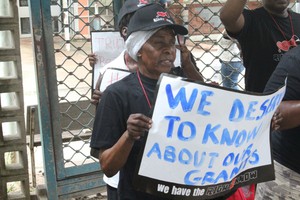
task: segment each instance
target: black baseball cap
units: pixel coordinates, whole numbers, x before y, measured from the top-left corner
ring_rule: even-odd
[[[118,22],[117,20],[118,25],[119,25],[123,17],[128,14],[131,13],[135,12],[135,11],[144,6],[150,3],[149,0],[126,0],[123,5],[119,11],[118,18]]]
[[[128,26],[128,33],[127,37],[132,33],[138,31],[146,31],[154,29],[161,27],[167,26],[173,29],[176,35],[177,34],[184,35],[188,34],[188,30],[183,26],[175,23],[168,12],[159,4],[149,4],[137,10],[131,18],[129,23]]]

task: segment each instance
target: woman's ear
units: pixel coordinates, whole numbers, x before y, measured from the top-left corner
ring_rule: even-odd
[[[137,54],[138,59],[142,57],[142,55],[139,51]]]
[[[122,34],[124,38],[127,38],[127,34],[128,28],[125,26],[124,26],[121,31]]]

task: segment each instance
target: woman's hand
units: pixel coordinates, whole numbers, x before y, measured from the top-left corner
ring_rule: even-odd
[[[97,61],[96,54],[92,53],[88,55],[89,63],[91,67],[95,67],[94,66]]]
[[[193,56],[186,46],[187,45],[181,44],[183,45],[176,45],[176,48],[180,50],[181,54],[181,66],[184,72],[187,77],[188,78],[196,80],[204,81],[202,74],[198,71],[196,64],[196,63],[193,62],[192,56]]]
[[[90,102],[95,105],[99,105],[98,104],[101,98],[102,94],[99,89],[95,89],[94,91]]]
[[[180,50],[181,54],[181,59],[182,67],[193,65],[191,58],[191,53],[188,49],[186,45],[182,44],[183,45],[176,45],[176,48]]]
[[[272,131],[274,130],[278,130],[280,129],[280,125],[283,120],[283,116],[279,109],[277,109],[274,114],[271,121],[271,127]]]
[[[152,121],[151,118],[139,113],[135,114],[131,114],[128,119],[127,122],[127,128],[128,138],[134,141],[139,139],[144,136],[145,132],[149,130],[150,129],[152,125]]]
[[[97,106],[101,98],[102,94],[102,92],[100,90],[100,84],[103,77],[104,76],[100,74],[96,83],[95,88],[92,95],[91,100],[90,102],[95,105]]]

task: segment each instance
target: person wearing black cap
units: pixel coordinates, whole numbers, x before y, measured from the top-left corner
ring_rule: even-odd
[[[119,56],[115,59],[103,67],[100,71],[100,76],[99,76],[91,99],[91,103],[95,105],[97,105],[101,97],[101,93],[99,89],[100,86],[101,76],[104,73],[106,69],[111,67],[128,70],[131,71],[135,71],[137,66],[135,62],[130,58],[125,50],[123,50]],[[127,27],[131,17],[134,13],[135,11],[144,6],[150,3],[148,0],[126,0],[119,12],[118,17],[117,24],[119,32],[121,37],[126,41],[127,31]],[[93,67],[96,61],[96,55],[92,53],[88,55],[90,65]]]
[[[99,88],[100,88],[101,74],[103,74],[107,68],[113,67],[116,68],[123,69],[131,71],[135,71],[137,67],[136,62],[132,60],[126,51],[127,50],[123,50],[119,56],[115,59],[106,65],[101,69],[99,77],[94,91],[92,96],[91,103],[97,105],[100,99],[102,94]],[[127,0],[123,5],[119,11],[117,23],[119,32],[121,37],[126,41],[127,31],[127,27],[131,17],[135,11],[144,6],[148,4],[148,0]],[[119,172],[114,176],[109,178],[105,175],[103,176],[103,180],[107,185],[107,200],[118,200],[117,188],[119,180]],[[89,59],[90,65],[93,66],[96,61],[95,54],[90,54]],[[91,155],[98,159],[99,152],[97,149],[91,148]]]
[[[99,88],[100,88],[101,74],[103,74],[107,68],[113,67],[116,68],[123,69],[131,71],[135,71],[137,67],[136,63],[128,54],[124,49],[119,56],[115,59],[103,67],[100,71],[100,75],[98,79],[97,83],[92,96],[91,102],[97,106],[102,94]],[[121,37],[126,41],[127,31],[127,27],[130,19],[134,12],[138,9],[148,4],[148,0],[127,0],[123,5],[120,10],[118,16],[117,25],[118,23],[118,29]],[[109,178],[104,175],[103,180],[107,185],[107,200],[118,200],[117,188],[119,180],[119,172],[114,176]],[[90,65],[93,66],[96,61],[95,54],[90,54],[89,59]],[[97,149],[91,148],[91,155],[98,159],[99,152]]]
[[[90,146],[100,150],[99,161],[103,172],[109,177],[113,176],[120,170],[120,178],[118,188],[119,199],[123,200],[127,199],[134,200],[162,199],[146,193],[136,191],[132,185],[133,174],[139,152],[144,139],[144,133],[151,128],[152,121],[149,117],[149,112],[154,100],[154,91],[159,77],[161,73],[178,72],[194,79],[203,80],[201,75],[192,64],[189,51],[186,51],[186,47],[178,47],[183,51],[182,58],[185,67],[178,70],[171,70],[175,68],[173,63],[176,57],[175,34],[187,35],[187,29],[180,25],[175,24],[173,20],[166,11],[159,4],[152,4],[143,7],[136,11],[129,22],[128,29],[128,38],[125,45],[127,51],[133,59],[137,62],[138,70],[119,81],[107,87],[102,96],[97,109]]]
[[[144,6],[149,2],[146,0],[140,1],[142,0],[127,0],[124,4],[119,13],[118,18],[119,29],[121,37],[126,41],[127,29],[128,24],[131,18],[135,11]],[[131,71],[135,71],[137,67],[137,63],[129,55],[125,49],[117,58],[107,65],[101,70],[101,74],[104,73],[105,69],[112,67],[117,67],[121,69],[126,69]],[[119,178],[119,174],[117,174],[110,178],[104,175],[103,179],[107,186],[107,196],[108,200],[112,200],[117,199],[116,190],[118,183]],[[91,102],[96,105],[97,105],[101,97],[102,93],[99,91],[101,76],[100,76],[95,90],[94,91]],[[99,153],[98,149],[91,148],[91,155],[97,158]],[[181,47],[183,51],[180,53],[186,54],[191,52],[185,47]],[[90,61],[92,66],[95,61],[94,56],[90,56]],[[196,64],[192,56],[192,62],[197,69]],[[178,68],[175,69],[179,72]]]
[[[126,0],[119,12],[117,24],[118,24],[118,29],[120,33],[120,35],[126,42],[127,32],[127,27],[130,20],[135,11],[144,6],[149,4],[154,1],[152,0]],[[135,71],[137,67],[135,62],[131,59],[125,49],[118,57],[111,62],[104,66],[100,71],[100,75],[97,82],[91,99],[91,103],[95,105],[97,105],[101,97],[101,93],[99,89],[100,85],[101,78],[101,74],[103,74],[106,69],[111,67],[116,68],[123,69],[131,71]],[[90,64],[93,68],[95,61],[96,63],[96,58],[95,54],[90,54],[88,55]],[[199,69],[196,65],[196,62],[193,55],[192,55],[190,51],[192,61],[197,70],[199,71]]]
[[[118,18],[118,22],[120,34],[122,38],[126,41],[127,29],[128,24],[131,17],[136,10],[148,3],[146,0],[142,1],[136,0],[127,0],[124,4],[119,13]],[[132,59],[130,57],[126,51],[124,50],[116,59],[109,63],[101,70],[101,74],[103,74],[105,70],[110,67],[117,67],[121,69],[126,69],[131,71],[135,71],[137,67],[136,62]],[[116,175],[110,178],[104,175],[103,178],[104,181],[107,185],[107,200],[114,200],[118,199],[117,196],[117,187],[119,179],[119,174],[117,173]],[[100,84],[101,76],[100,76],[95,90],[94,90],[91,102],[96,105],[97,105],[101,97],[101,93],[99,89]],[[91,155],[97,158],[99,153],[97,149],[91,148]],[[92,67],[96,59],[94,55],[90,55],[89,57]]]

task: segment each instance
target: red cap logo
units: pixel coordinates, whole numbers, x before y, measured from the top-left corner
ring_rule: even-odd
[[[156,18],[157,17],[169,17],[167,12],[157,12]]]

